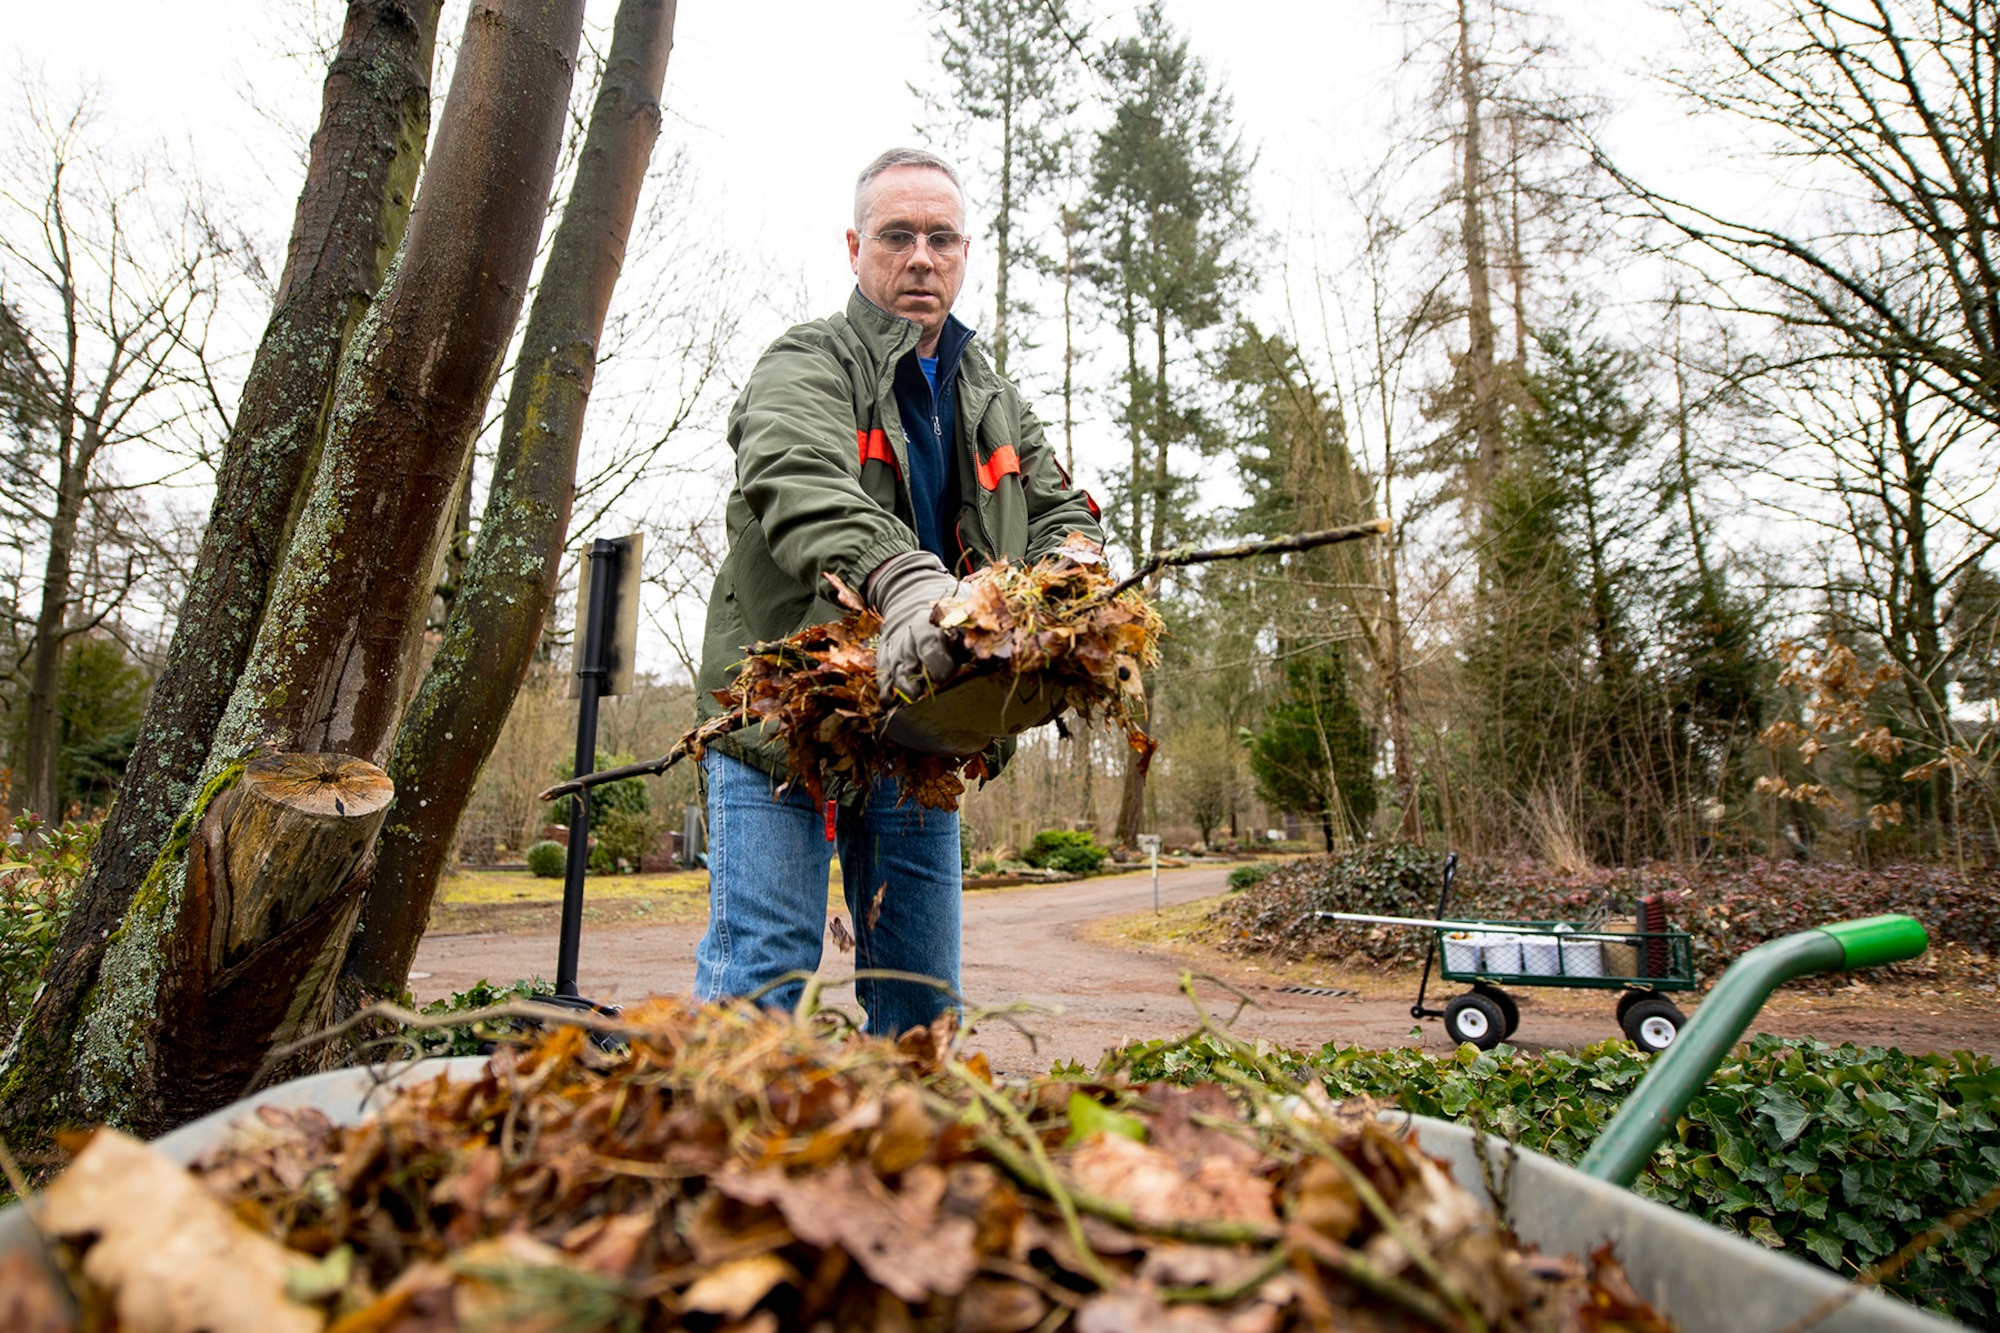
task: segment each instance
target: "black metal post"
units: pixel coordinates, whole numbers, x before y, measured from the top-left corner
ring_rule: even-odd
[[[596,768],[595,749],[600,697],[606,673],[603,646],[610,632],[608,613],[617,579],[618,544],[602,538],[594,540],[589,551],[590,567],[589,603],[584,620],[586,631],[575,646],[580,693],[574,773],[581,775]],[[571,795],[565,877],[555,989],[558,997],[578,997],[577,977],[585,877],[588,866],[591,817],[589,789]]]

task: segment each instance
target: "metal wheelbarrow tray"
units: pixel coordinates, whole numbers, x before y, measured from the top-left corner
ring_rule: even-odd
[[[1876,1292],[1857,1288],[1821,1269],[1627,1192],[1681,1111],[1732,1049],[1768,993],[1784,980],[1807,972],[1859,968],[1916,956],[1927,946],[1922,926],[1908,917],[1881,917],[1812,930],[1762,945],[1731,966],[1675,1046],[1658,1057],[1635,1093],[1576,1168],[1487,1135],[1485,1158],[1497,1178],[1490,1190],[1471,1129],[1447,1121],[1384,1113],[1411,1126],[1423,1150],[1443,1160],[1461,1185],[1489,1204],[1522,1239],[1546,1251],[1583,1255],[1610,1241],[1639,1293],[1686,1333],[1776,1333],[1819,1311],[1814,1333],[1937,1333],[1961,1327]],[[157,1139],[155,1149],[184,1164],[214,1152],[260,1107],[317,1108],[338,1125],[358,1123],[396,1087],[439,1077],[473,1077],[485,1057],[425,1061],[391,1073],[370,1067],[337,1070],[280,1084]],[[0,1210],[0,1253],[43,1245],[22,1206]]]

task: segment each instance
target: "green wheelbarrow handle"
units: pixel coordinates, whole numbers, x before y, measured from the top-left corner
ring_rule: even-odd
[[[1773,990],[1791,978],[1819,972],[1852,970],[1912,959],[1924,953],[1929,942],[1922,924],[1907,915],[1884,915],[1824,926],[1766,942],[1741,956],[1729,967],[1670,1046],[1658,1055],[1636,1091],[1578,1164],[1583,1173],[1622,1187],[1630,1186],[1690,1102],[1726,1058]]]

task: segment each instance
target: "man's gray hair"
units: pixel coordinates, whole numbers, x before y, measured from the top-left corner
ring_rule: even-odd
[[[948,178],[963,201],[963,188],[953,167],[942,158],[925,150],[912,148],[891,148],[881,154],[865,168],[857,179],[854,200],[854,225],[858,231],[865,225],[869,188],[875,179],[886,171],[900,167],[919,167],[938,171]]]

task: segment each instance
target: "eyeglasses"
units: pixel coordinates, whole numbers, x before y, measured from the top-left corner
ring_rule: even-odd
[[[939,231],[919,233],[903,229],[892,229],[879,234],[858,233],[864,237],[879,242],[891,253],[900,255],[910,252],[921,239],[926,243],[931,254],[939,259],[956,259],[960,248],[967,240],[966,235],[952,231]]]

